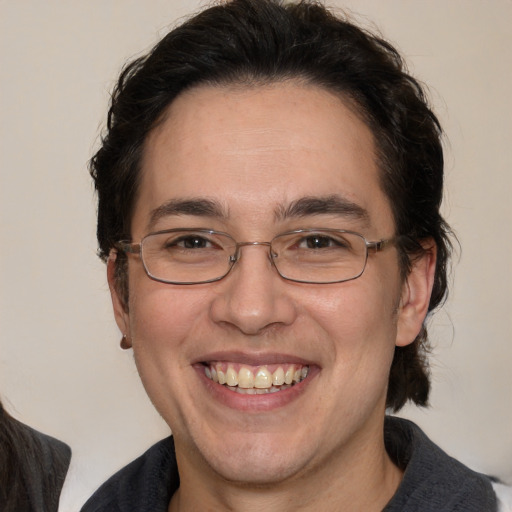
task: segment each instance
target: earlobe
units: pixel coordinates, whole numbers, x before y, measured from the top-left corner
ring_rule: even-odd
[[[116,275],[116,262],[117,254],[115,250],[111,250],[107,262],[107,276],[111,297],[115,319],[118,326],[122,334],[121,348],[126,349],[131,347],[130,327],[128,309],[118,283]]]
[[[123,335],[120,342],[120,348],[123,350],[127,350],[131,348],[132,348],[131,340],[130,340],[126,334],[123,334]]]
[[[396,346],[405,346],[413,342],[416,337],[419,333],[427,314],[434,281],[436,264],[436,255],[437,249],[435,243],[431,240],[423,244],[424,248],[424,252],[412,261],[412,267],[410,272],[402,286],[402,292],[398,312]]]

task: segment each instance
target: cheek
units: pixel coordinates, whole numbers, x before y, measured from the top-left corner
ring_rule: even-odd
[[[186,355],[183,350],[186,341],[190,340],[203,341],[205,336],[204,320],[208,313],[208,300],[207,291],[196,287],[177,287],[149,280],[145,275],[140,281],[133,280],[133,284],[130,289],[130,325],[134,350],[147,358],[159,359],[164,354],[168,364],[169,358],[179,363],[182,358]]]
[[[395,312],[398,293],[397,283],[371,282],[361,279],[341,284],[335,288],[320,290],[310,294],[307,308],[310,316],[330,334],[332,338],[341,340],[345,343],[360,343],[361,338],[370,342],[375,336],[375,332],[389,335],[396,330],[396,316]]]
[[[156,408],[169,424],[175,424],[179,416],[185,414],[182,408],[183,404],[189,403],[191,399],[184,399],[188,396],[187,381],[193,371],[189,361],[195,347],[206,342],[208,338],[203,319],[207,309],[205,296],[196,290],[180,289],[150,281],[139,287],[132,286],[130,298],[130,321],[135,362],[141,379],[148,395]]]
[[[399,287],[396,281],[379,282],[362,279],[341,284],[337,290],[314,294],[310,303],[309,315],[321,333],[318,342],[323,348],[325,361],[329,361],[326,373],[334,384],[329,387],[333,393],[339,392],[339,388],[344,389],[345,401],[351,395],[355,405],[370,400],[381,399],[383,390],[387,384],[396,341],[397,321],[394,310]]]

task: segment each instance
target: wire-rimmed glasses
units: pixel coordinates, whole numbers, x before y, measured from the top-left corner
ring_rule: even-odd
[[[168,284],[188,285],[215,282],[227,276],[241,256],[241,247],[262,245],[268,247],[268,257],[280,276],[287,280],[303,283],[320,284],[338,283],[355,279],[361,276],[365,269],[369,252],[380,252],[395,239],[383,239],[376,241],[369,241],[362,235],[353,231],[333,229],[300,229],[276,235],[270,242],[237,242],[230,234],[208,229],[179,228],[153,232],[143,237],[140,243],[121,241],[115,245],[116,250],[139,255],[147,274],[151,279]]]

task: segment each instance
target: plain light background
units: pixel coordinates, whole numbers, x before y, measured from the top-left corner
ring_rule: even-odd
[[[114,80],[125,61],[153,45],[177,20],[201,7],[199,1],[68,0],[0,0],[0,313],[0,393],[7,408],[21,420],[72,445],[73,460],[62,510],[75,510],[105,478],[169,432],[148,401],[134,366],[131,353],[119,350],[120,335],[113,320],[104,267],[95,254],[95,199],[85,163],[95,149]],[[432,321],[433,390],[430,410],[405,409],[403,414],[417,421],[444,449],[475,469],[493,474],[512,484],[512,82],[512,2],[471,0],[350,0],[334,4],[360,14],[355,17],[367,27],[376,27],[403,52],[414,75],[429,85],[432,101],[447,133],[446,156],[447,193],[443,211],[458,235],[463,250],[456,260],[450,300]]]

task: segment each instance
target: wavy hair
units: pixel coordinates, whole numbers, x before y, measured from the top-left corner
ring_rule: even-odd
[[[117,240],[130,238],[130,224],[139,184],[141,160],[147,135],[162,118],[167,108],[180,93],[200,84],[219,85],[236,84],[248,86],[294,80],[322,87],[350,101],[373,132],[376,143],[381,185],[389,200],[400,241],[398,245],[402,275],[406,276],[413,260],[424,251],[422,242],[433,240],[437,247],[437,260],[434,286],[429,306],[429,313],[443,302],[447,292],[447,269],[450,253],[450,230],[440,213],[443,188],[443,168],[442,129],[428,102],[422,86],[408,72],[400,55],[392,45],[313,1],[292,3],[275,0],[232,0],[206,9],[171,31],[146,55],[135,60],[125,67],[113,92],[106,129],[99,149],[89,163],[98,195],[98,218],[97,231],[100,258],[106,259]],[[410,399],[419,405],[427,404],[429,392],[428,345],[427,330],[425,326],[411,345],[396,348],[389,379],[387,406],[397,411]],[[126,298],[128,291],[125,256],[119,253],[116,271],[120,290]]]

